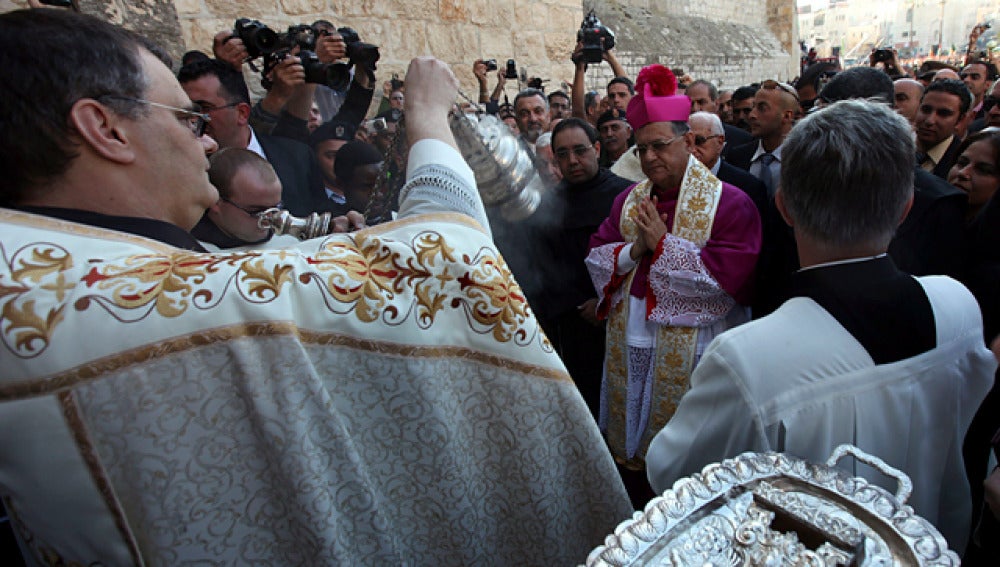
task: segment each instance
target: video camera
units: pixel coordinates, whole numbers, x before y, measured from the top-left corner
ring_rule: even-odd
[[[602,61],[604,52],[615,47],[615,34],[601,23],[593,8],[584,19],[577,34],[577,41],[583,44],[582,50],[585,63],[598,63]]]
[[[295,47],[299,48],[298,56],[305,71],[305,79],[306,83],[323,84],[335,90],[346,90],[351,80],[350,69],[352,65],[358,65],[364,68],[373,76],[380,56],[377,46],[361,42],[358,33],[350,27],[342,27],[337,30],[344,39],[349,63],[332,63],[328,64],[321,62],[315,52],[318,38],[329,34],[324,30],[318,30],[306,24],[302,24],[290,26],[286,33],[280,34],[259,21],[240,17],[234,24],[233,36],[240,39],[247,50],[250,61],[262,56],[265,64],[260,72],[263,76],[262,85],[269,89],[271,85],[267,76],[275,66],[288,56]]]

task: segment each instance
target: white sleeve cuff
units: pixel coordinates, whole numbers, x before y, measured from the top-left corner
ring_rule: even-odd
[[[629,243],[619,251],[616,272],[617,275],[622,275],[627,273],[634,269],[637,263],[631,258],[630,254],[633,244]]]

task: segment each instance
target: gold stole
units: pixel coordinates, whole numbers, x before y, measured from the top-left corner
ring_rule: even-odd
[[[694,365],[698,328],[688,327],[659,326],[657,333],[651,415],[636,455],[631,459],[626,458],[626,398],[628,378],[627,344],[625,335],[629,304],[629,292],[636,272],[634,268],[624,283],[625,297],[611,311],[608,318],[605,369],[608,402],[607,441],[616,461],[631,469],[645,469],[645,455],[652,437],[664,427],[674,412],[681,397],[689,388],[689,379]],[[694,243],[701,249],[709,239],[723,184],[700,162],[691,155],[680,189],[672,226],[669,233]],[[626,242],[635,242],[639,237],[638,228],[633,219],[637,205],[650,195],[652,185],[648,178],[637,185],[627,197],[622,210],[619,229]]]

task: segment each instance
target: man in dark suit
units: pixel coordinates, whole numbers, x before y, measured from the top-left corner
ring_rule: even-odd
[[[965,194],[942,180],[915,166],[913,204],[888,246],[888,254],[900,270],[915,276],[932,275],[958,276],[961,270],[965,246],[964,226]],[[793,235],[789,229],[767,221],[775,218],[772,198],[768,217],[762,214],[768,255],[763,254],[758,266],[753,316],[757,318],[770,313],[788,298],[788,282],[799,266]],[[882,71],[868,67],[858,67],[841,72],[832,79],[819,95],[825,104],[855,98],[883,101],[887,104],[894,100],[894,88],[891,78]]]
[[[290,139],[255,133],[249,123],[251,107],[248,89],[241,73],[227,63],[217,60],[207,60],[190,64],[181,68],[178,79],[186,93],[211,119],[205,132],[217,141],[221,149],[232,147],[248,149],[265,158],[275,169],[283,187],[282,200],[285,208],[295,215],[303,216],[313,212],[314,205],[323,191],[322,177],[311,150],[306,144]]]
[[[965,130],[963,123],[967,124],[968,112],[971,107],[972,99],[971,93],[962,81],[946,79],[932,82],[924,91],[914,124],[917,144],[917,163],[923,169],[943,179],[947,179],[948,172],[957,158],[961,138],[956,134],[957,130]]]
[[[752,134],[757,140],[733,148],[727,155],[726,159],[734,165],[749,172],[763,182],[767,189],[768,196],[772,198],[776,191],[780,175],[782,144],[794,124],[795,118],[800,110],[798,95],[794,88],[787,84],[771,80],[763,81],[755,96],[749,119]]]

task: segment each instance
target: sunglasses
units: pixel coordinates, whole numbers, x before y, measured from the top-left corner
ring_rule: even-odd
[[[264,217],[266,212],[274,208],[280,209],[284,207],[281,201],[271,207],[261,207],[247,208],[236,203],[225,197],[220,197],[220,200],[223,201],[240,210],[246,214],[260,221]]]
[[[800,100],[796,90],[788,84],[772,80],[767,80],[761,83],[761,88],[767,90],[781,90],[793,96],[798,101]]]
[[[722,135],[711,135],[706,137],[704,136],[696,135],[694,139],[695,145],[700,147],[710,140],[713,139],[722,137]]]

